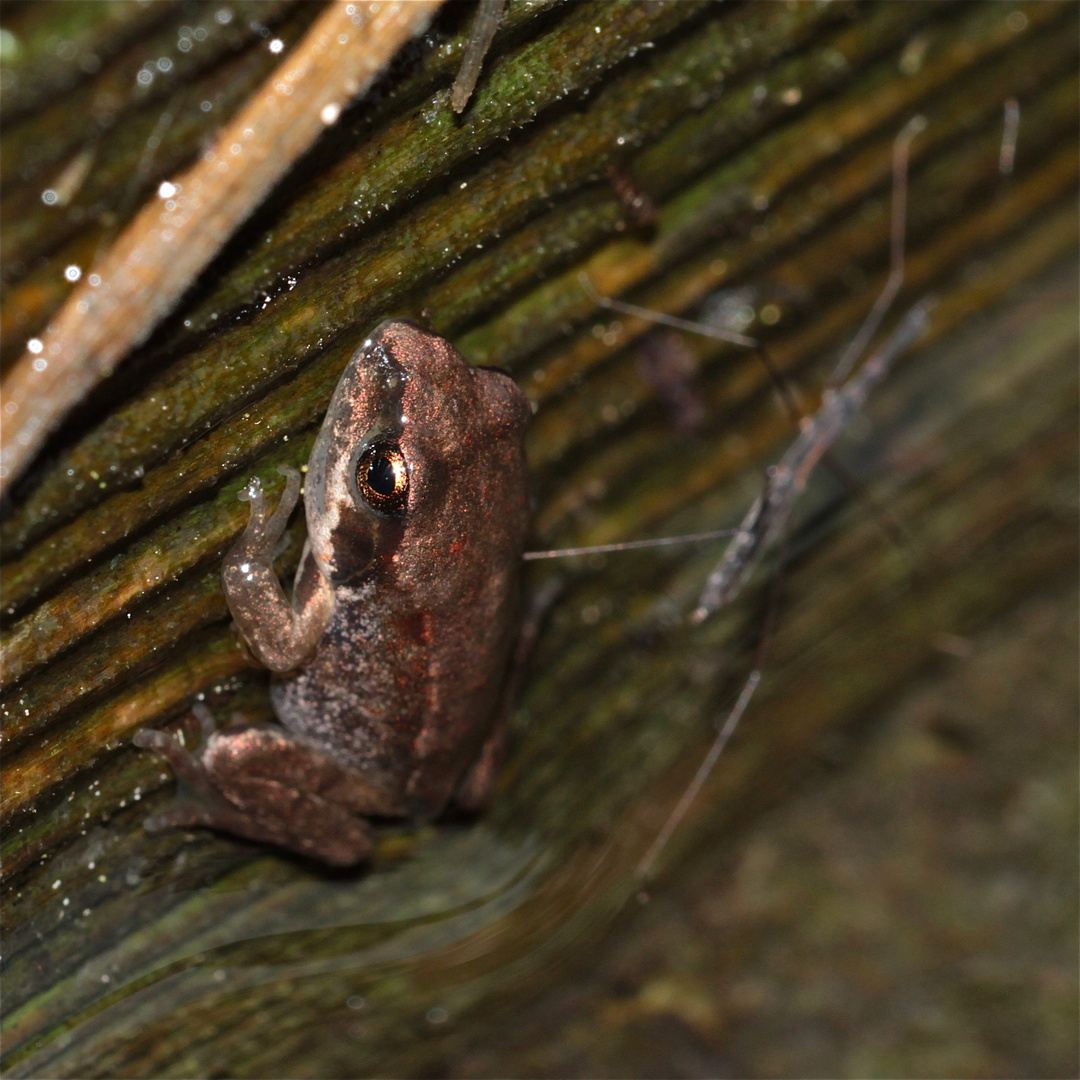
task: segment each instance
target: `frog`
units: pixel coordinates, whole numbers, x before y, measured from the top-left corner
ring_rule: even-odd
[[[254,657],[271,671],[271,699],[277,722],[236,724],[215,730],[203,710],[204,737],[194,754],[165,732],[142,729],[134,742],[167,758],[183,789],[169,807],[144,823],[150,832],[180,826],[205,826],[342,868],[362,863],[373,851],[373,819],[435,820],[451,805],[470,812],[482,809],[490,795],[505,748],[529,503],[524,434],[531,412],[527,398],[506,372],[470,366],[447,340],[407,319],[384,320],[355,350],[340,379],[308,459],[303,497],[307,534],[289,599],[274,569],[274,558],[301,492],[301,476],[287,468],[284,492],[272,514],[258,479],[240,493],[250,507],[247,525],[222,562],[222,583],[234,624]]]

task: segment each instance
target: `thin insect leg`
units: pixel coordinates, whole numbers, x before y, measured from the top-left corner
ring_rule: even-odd
[[[759,631],[752,668],[733,707],[718,730],[715,740],[700,764],[693,778],[635,870],[635,877],[640,881],[645,880],[654,864],[694,801],[736,729],[762,679],[764,664],[779,606],[784,564],[786,560],[787,534],[781,547],[777,572],[771,585],[765,617]]]
[[[667,546],[675,544],[699,542],[732,537],[737,530],[726,528],[699,533],[581,547],[524,552],[521,558],[525,561],[610,553]]]
[[[798,426],[805,417],[805,412],[789,378],[783,373],[764,343],[751,337],[673,316],[602,296],[596,291],[586,273],[582,272],[579,279],[593,301],[598,306],[663,325],[754,349],[760,358],[777,394],[793,423]],[[908,541],[906,531],[887,511],[870,500],[876,516],[890,539],[901,546]],[[852,496],[860,494],[859,486],[844,467],[827,453],[824,463]],[[546,557],[536,552],[525,558]],[[903,253],[901,245],[900,256],[902,261]],[[861,493],[864,498],[870,497]]]
[[[805,411],[790,378],[784,374],[764,344],[760,344],[757,348],[757,352],[775,390],[793,424],[798,425],[805,415]]]
[[[748,336],[695,322],[603,296],[595,288],[587,273],[583,271],[577,275],[583,288],[595,305],[619,313],[643,319],[650,322],[751,348],[759,348],[760,344],[757,340]]]
[[[928,297],[913,307],[881,349],[865,364],[858,374],[840,389],[827,391],[821,407],[815,415],[803,421],[799,435],[776,465],[770,468],[765,489],[749,510],[721,561],[708,579],[696,609],[691,613],[691,621],[699,623],[729,602],[740,592],[761,555],[785,527],[795,500],[804,488],[811,472],[866,400],[874,387],[885,377],[897,355],[910,346],[923,331],[934,301]]]
[[[483,60],[490,47],[502,17],[505,0],[479,0],[479,6],[470,29],[470,36],[451,93],[451,104],[454,112],[459,114],[463,111],[471,97],[480,73]]]
[[[885,506],[869,491],[839,462],[831,451],[826,451],[822,458],[823,465],[839,480],[849,497],[864,500],[870,508],[876,523],[888,539],[896,546],[902,549],[910,549],[914,541],[911,532],[895,515],[889,508]]]
[[[722,559],[709,578],[690,621],[699,623],[736,597],[748,579],[762,553],[784,528],[795,500],[804,488],[810,473],[827,452],[855,412],[862,406],[872,388],[885,376],[892,362],[922,331],[931,302],[926,299],[910,311],[888,341],[855,378],[840,386],[853,365],[858,361],[896,295],[904,278],[907,176],[911,140],[926,127],[925,117],[917,116],[908,121],[893,143],[893,187],[890,248],[891,269],[885,285],[834,372],[817,413],[800,421],[800,435],[777,464],[769,470],[765,489],[749,510]]]
[[[837,389],[864,352],[904,280],[907,183],[911,141],[927,126],[924,116],[914,116],[905,124],[893,143],[893,186],[890,240],[890,274],[861,327],[837,364],[818,413],[812,418],[800,417],[801,411],[778,368],[757,339],[660,313],[599,295],[586,273],[579,274],[580,282],[595,304],[613,311],[757,349],[788,410],[800,425],[800,435],[779,463],[770,469],[765,489],[746,514],[720,563],[710,576],[691,620],[697,624],[733,599],[744,586],[765,548],[779,535],[789,517],[794,500],[804,488],[810,472],[824,458],[846,487],[853,488],[845,470],[833,463],[828,450],[898,354],[921,332],[929,309],[927,300],[913,308],[880,352],[855,379],[841,389]],[[891,538],[904,540],[904,530],[884,513],[879,516]]]
[[[829,391],[819,412],[804,422],[802,432],[778,464],[770,470],[767,487],[748,512],[718,568],[709,579],[691,620],[698,623],[735,597],[744,585],[761,553],[780,532],[785,537],[781,552],[781,570],[786,546],[786,527],[794,501],[820,458],[866,400],[873,388],[886,376],[895,357],[908,347],[924,329],[933,301],[928,298],[912,308],[882,349],[866,362],[859,374],[839,391]],[[778,569],[755,655],[754,665],[735,704],[682,796],[634,872],[639,881],[645,878],[694,801],[736,729],[761,680],[764,660],[778,606],[781,573]]]
[[[805,412],[789,378],[784,374],[765,345],[755,338],[692,321],[602,296],[595,289],[587,274],[581,272],[579,279],[592,300],[598,306],[662,325],[754,349],[760,358],[778,396],[794,425],[798,425],[805,417]],[[853,495],[858,492],[858,486],[839,463],[827,455],[825,463],[845,488]],[[882,526],[895,543],[905,538],[904,530],[880,508],[875,508],[881,520],[888,523]],[[537,558],[542,556],[532,555],[527,557]]]
[[[865,350],[900,289],[904,279],[908,166],[911,141],[928,126],[925,117],[918,115],[908,121],[894,140],[892,173],[893,183],[890,229],[890,272],[883,288],[859,330],[843,354],[829,382],[834,387],[842,383]],[[777,391],[793,420],[802,421],[803,410],[793,394],[788,381],[763,344],[754,338],[657,312],[599,295],[585,272],[578,277],[595,304],[608,309],[700,335],[743,345],[757,350]]]
[[[717,735],[715,740],[671,814],[636,868],[634,876],[640,880],[645,878],[689,809],[729,741],[760,682],[761,670],[756,668],[750,674],[736,703]]]
[[[892,179],[893,184],[890,247],[890,271],[884,286],[859,330],[841,357],[829,382],[829,386],[838,386],[845,380],[853,367],[864,354],[869,343],[900,290],[904,279],[908,166],[911,141],[928,126],[925,117],[917,115],[907,122],[894,141]]]
[[[759,354],[772,383],[793,422],[798,423],[804,412],[790,383],[760,339],[699,322],[692,321],[604,296],[598,293],[587,273],[583,271],[579,275],[579,281],[595,305],[619,313],[640,318],[656,324],[753,349]]]
[[[869,492],[865,491],[847,469],[827,450],[822,456],[822,464],[829,470],[851,498],[861,498],[868,502],[877,522],[887,537],[900,548],[910,545],[910,534],[888,509],[880,505]],[[757,351],[777,394],[794,426],[799,427],[807,416],[789,377],[784,374],[775,362],[765,345],[761,344]]]

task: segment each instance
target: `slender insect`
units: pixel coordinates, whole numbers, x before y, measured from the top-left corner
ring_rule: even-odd
[[[799,434],[776,464],[768,469],[764,488],[735,529],[724,554],[708,578],[689,620],[698,625],[730,603],[742,592],[765,552],[784,542],[792,511],[814,470],[887,374],[896,358],[917,340],[926,327],[934,300],[928,296],[913,306],[880,348],[851,376],[898,294],[904,279],[908,163],[911,141],[927,126],[923,116],[914,116],[894,139],[892,209],[890,227],[890,270],[881,292],[835,367],[816,413],[798,418]],[[760,634],[753,667],[697,771],[636,868],[635,876],[643,882],[689,809],[735,731],[760,684],[775,608],[775,590]],[[747,335],[657,312],[597,294],[584,274],[581,282],[599,306],[676,329],[698,333],[759,351],[789,409],[798,409],[761,342]],[[701,534],[639,543],[526,554],[526,559],[617,550],[702,539]]]

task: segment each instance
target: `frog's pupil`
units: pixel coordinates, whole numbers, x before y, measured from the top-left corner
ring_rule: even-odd
[[[377,493],[384,496],[390,496],[395,493],[397,486],[397,471],[394,463],[385,454],[380,454],[373,459],[368,470],[368,484]]]

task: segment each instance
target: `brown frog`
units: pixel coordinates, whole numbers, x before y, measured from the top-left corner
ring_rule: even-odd
[[[300,476],[291,469],[280,504],[270,516],[258,481],[249,484],[250,521],[223,564],[223,583],[233,618],[256,657],[275,673],[271,696],[280,723],[235,726],[210,733],[194,757],[164,732],[139,731],[134,741],[167,757],[191,791],[146,824],[148,829],[201,824],[340,865],[360,862],[372,848],[369,815],[431,819],[452,801],[468,809],[481,806],[493,780],[504,739],[510,656],[516,640],[521,560],[527,524],[527,474],[522,442],[530,408],[523,394],[505,373],[470,367],[447,341],[404,321],[386,321],[360,346],[344,371],[309,459],[304,500],[308,535],[289,602],[273,568],[273,556],[300,493]]]

